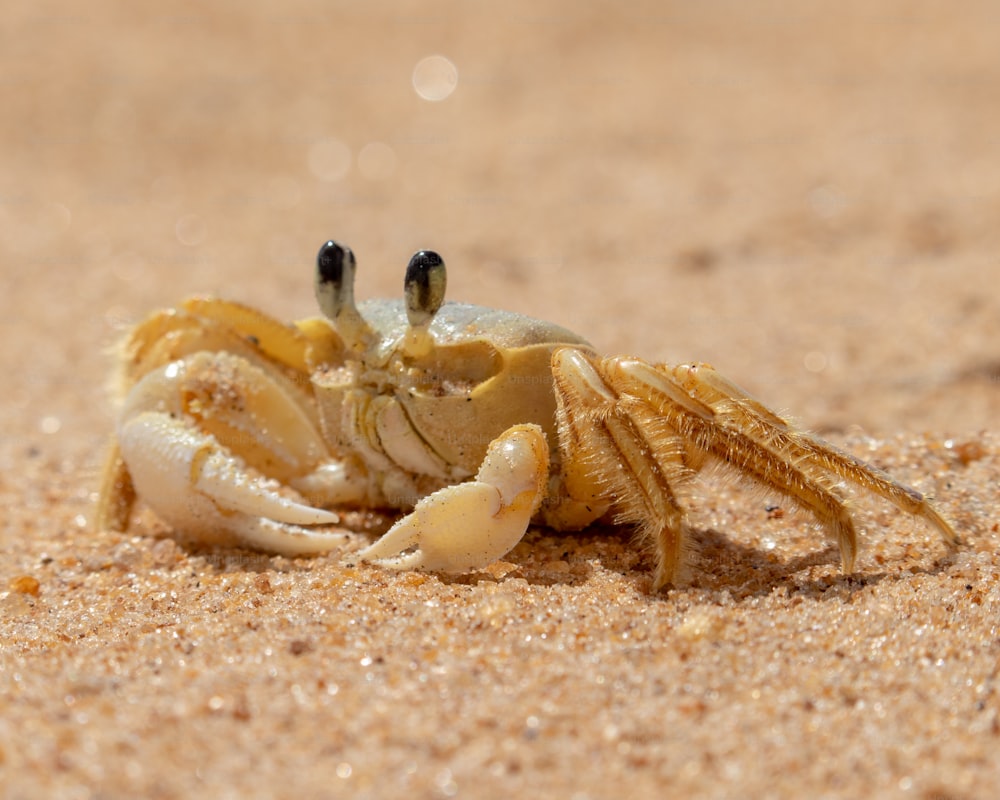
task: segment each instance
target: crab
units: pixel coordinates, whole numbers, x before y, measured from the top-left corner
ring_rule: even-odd
[[[206,543],[245,546],[291,556],[346,549],[350,558],[391,568],[463,573],[481,569],[510,552],[533,522],[569,532],[605,519],[634,525],[655,551],[654,589],[674,584],[682,566],[688,532],[683,501],[695,476],[715,462],[810,511],[837,541],[844,573],[854,571],[858,534],[838,485],[845,480],[936,526],[949,546],[959,541],[951,526],[920,492],[897,482],[881,470],[794,426],[704,362],[669,366],[629,356],[601,357],[585,339],[559,326],[506,311],[444,301],[447,269],[435,251],[417,251],[406,269],[403,300],[354,301],[355,257],[349,248],[330,240],[320,248],[314,281],[322,316],[287,325],[243,304],[199,296],[148,317],[127,334],[119,355],[121,406],[99,497],[96,524],[104,529],[126,530],[137,497],[173,528]],[[357,553],[337,511],[349,508],[397,509],[407,512],[382,537]]]

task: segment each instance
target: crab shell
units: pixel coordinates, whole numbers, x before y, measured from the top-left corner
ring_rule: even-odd
[[[376,424],[376,438],[397,467],[459,481],[476,473],[491,442],[515,424],[534,423],[542,427],[554,456],[557,439],[555,427],[556,407],[551,370],[552,351],[564,345],[592,350],[584,339],[563,327],[514,313],[461,303],[445,303],[435,315],[429,329],[434,345],[422,354],[401,356],[410,328],[402,301],[376,300],[361,303],[358,309],[379,338],[368,359],[375,362],[366,378],[373,393],[379,391],[376,381],[384,383],[383,391],[394,399],[381,407]],[[312,375],[323,420],[337,419],[343,407],[343,394],[355,388],[321,369]]]

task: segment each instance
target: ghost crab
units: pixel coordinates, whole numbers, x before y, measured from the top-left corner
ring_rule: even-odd
[[[376,300],[354,305],[355,260],[351,250],[330,240],[319,251],[314,289],[324,316],[285,325],[249,307],[218,299],[190,298],[178,308],[155,313],[130,331],[121,350],[122,408],[100,495],[97,524],[124,531],[138,495],[168,524],[204,541],[245,545],[288,555],[343,549],[348,535],[323,529],[340,521],[334,507],[385,507],[409,510],[383,537],[353,557],[393,568],[462,572],[484,567],[516,546],[532,520],[563,530],[580,529],[612,512],[615,520],[635,524],[656,551],[655,588],[671,584],[682,561],[686,519],[679,493],[708,462],[720,463],[810,510],[838,540],[844,572],[852,571],[858,547],[855,526],[834,484],[839,476],[932,523],[951,545],[958,541],[951,527],[920,493],[818,438],[798,430],[706,364],[661,365],[626,356],[600,357],[585,340],[563,328],[513,313],[444,301],[445,262],[433,251],[418,251],[406,270],[403,301]]]

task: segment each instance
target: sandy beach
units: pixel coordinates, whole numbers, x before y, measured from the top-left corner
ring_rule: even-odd
[[[0,60],[0,205],[2,418],[0,500],[0,796],[8,798],[229,797],[550,797],[987,798],[1000,782],[1000,439],[1000,106],[999,16],[993,3],[806,3],[607,3],[447,2],[177,4],[150,12],[100,0],[87,6],[17,3],[7,11]],[[116,421],[109,391],[115,341],[149,312],[203,293],[245,302],[286,321],[316,315],[311,276],[317,246],[333,236],[358,254],[357,297],[400,297],[406,261],[420,247],[440,251],[449,265],[448,297],[547,319],[585,335],[600,351],[671,363],[705,361],[802,425],[930,496],[964,541],[950,552],[931,527],[877,498],[844,488],[862,537],[856,573],[841,575],[837,549],[811,516],[779,498],[708,475],[693,493],[687,583],[664,593],[651,592],[653,559],[624,527],[593,527],[575,535],[535,527],[501,562],[466,576],[395,572],[344,561],[374,535],[353,530],[343,551],[309,559],[190,544],[140,506],[126,533],[93,530],[100,465]]]

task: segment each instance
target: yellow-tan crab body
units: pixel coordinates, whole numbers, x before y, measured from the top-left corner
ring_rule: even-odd
[[[636,523],[656,547],[656,587],[675,580],[686,532],[680,490],[710,461],[720,462],[809,508],[837,536],[845,570],[853,568],[856,531],[830,476],[845,478],[934,523],[950,542],[955,534],[923,496],[866,464],[793,427],[706,365],[656,366],[628,356],[600,358],[585,340],[562,327],[505,311],[444,302],[445,264],[430,250],[416,254],[407,271],[404,301],[371,301],[354,306],[354,258],[349,249],[330,241],[319,251],[316,294],[325,316],[286,326],[245,305],[195,297],[175,309],[155,313],[128,333],[121,355],[122,409],[100,496],[98,526],[125,529],[136,496],[176,529],[206,541],[241,544],[288,554],[319,552],[346,546],[333,509],[348,506],[412,509],[381,538],[356,556],[388,567],[462,571],[484,567],[517,544],[532,519],[563,530],[581,528],[612,510],[621,521]]]
[[[386,468],[398,468],[413,474],[432,476],[448,484],[470,478],[478,470],[490,443],[513,425],[530,422],[541,426],[553,446],[557,440],[555,428],[556,405],[550,364],[553,350],[564,344],[589,349],[587,342],[564,328],[517,314],[467,304],[447,303],[437,312],[429,329],[435,346],[426,353],[407,354],[402,347],[408,328],[406,310],[400,301],[375,300],[359,304],[359,311],[385,346],[365,363],[354,360],[322,367],[311,375],[328,439],[342,447],[369,447],[386,456]],[[358,442],[354,413],[364,419],[364,444]],[[393,507],[413,506],[412,502],[388,503]]]

